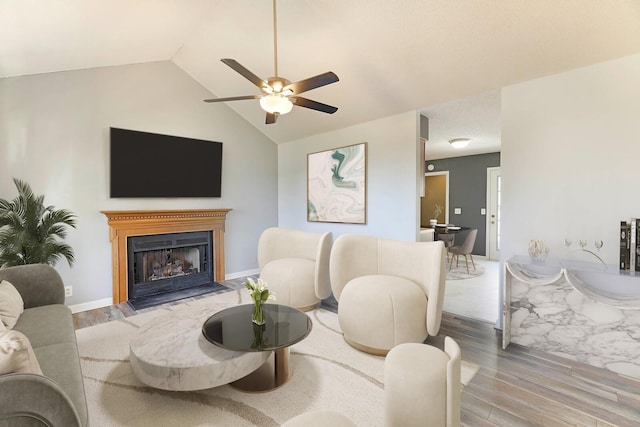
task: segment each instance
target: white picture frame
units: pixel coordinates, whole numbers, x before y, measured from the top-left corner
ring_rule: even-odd
[[[367,142],[361,143],[323,151],[309,154],[307,161],[307,222],[323,222],[357,224],[366,224],[366,192]]]

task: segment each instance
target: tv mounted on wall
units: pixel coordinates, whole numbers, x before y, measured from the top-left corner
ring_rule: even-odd
[[[222,143],[218,142],[121,129],[111,127],[110,132],[110,197],[115,198],[182,197],[221,197]]]

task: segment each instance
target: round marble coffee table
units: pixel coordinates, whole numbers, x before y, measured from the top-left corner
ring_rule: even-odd
[[[216,310],[206,308],[198,310],[181,310],[162,315],[141,327],[132,338],[130,342],[130,362],[133,372],[140,381],[154,388],[176,391],[200,390],[227,384],[246,376],[264,364],[271,355],[270,351],[260,352],[231,351],[214,345],[206,340],[201,331],[203,322]]]

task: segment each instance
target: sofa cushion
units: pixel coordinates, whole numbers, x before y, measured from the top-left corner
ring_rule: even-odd
[[[9,282],[3,279],[0,283],[0,319],[5,326],[9,329],[12,329],[19,317],[24,312],[24,303],[22,297],[14,286]]]
[[[17,373],[27,373],[42,374],[40,366],[29,341],[25,335],[17,331],[10,330],[3,332],[0,338],[0,374]]]
[[[26,309],[20,317],[14,328],[28,336],[34,349],[44,346],[60,343],[75,343],[75,335],[71,313],[68,307],[57,304],[52,305],[43,306]]]

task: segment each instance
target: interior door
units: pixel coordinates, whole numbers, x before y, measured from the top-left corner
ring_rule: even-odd
[[[487,168],[487,204],[488,208],[487,223],[486,227],[487,231],[487,255],[490,260],[498,261],[500,258],[500,234],[501,216],[500,212],[501,204],[501,176],[499,167]]]
[[[421,227],[429,226],[429,219],[436,219],[438,223],[448,223],[449,219],[449,211],[448,207],[449,203],[449,171],[435,172],[425,173],[425,195],[421,200]]]

